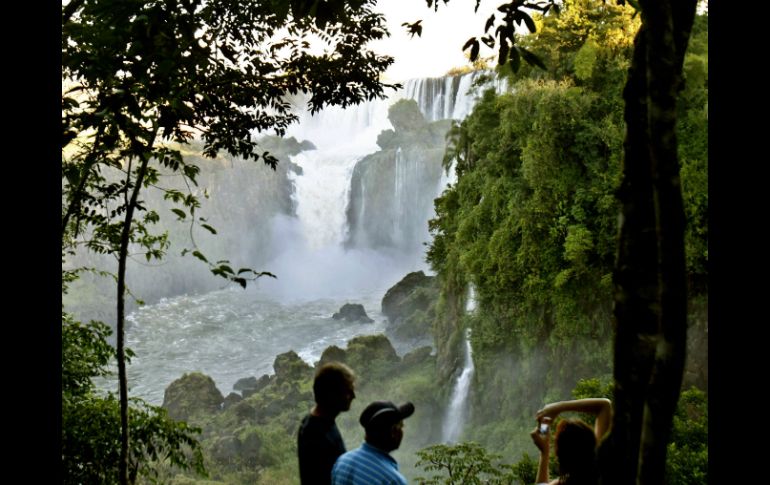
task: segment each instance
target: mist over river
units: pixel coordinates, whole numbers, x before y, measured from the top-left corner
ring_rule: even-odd
[[[185,373],[197,371],[212,377],[220,391],[226,396],[239,378],[275,373],[272,366],[277,355],[292,350],[312,366],[328,346],[345,347],[354,336],[386,333],[399,355],[431,342],[400,342],[387,332],[387,320],[381,313],[381,301],[387,290],[412,271],[431,273],[425,259],[425,245],[430,242],[428,220],[434,216],[433,201],[455,177],[442,169],[444,131],[431,132],[434,120],[465,118],[476,98],[468,91],[478,71],[463,76],[414,80],[387,99],[370,101],[347,109],[329,108],[313,115],[301,113],[299,123],[291,127],[286,135],[311,142],[313,148],[290,156],[293,167],[288,171],[293,211],[270,215],[267,224],[248,223],[235,228],[236,234],[263,234],[258,252],[269,257],[255,269],[276,274],[277,278],[263,277],[243,289],[236,286],[192,295],[170,296],[138,309],[127,316],[126,345],[135,352],[127,371],[130,395],[161,405],[166,387]],[[399,99],[411,99],[425,120],[392,123],[390,109]],[[374,323],[349,322],[330,318],[345,303],[361,303]],[[100,387],[118,392],[115,378],[101,381]],[[219,193],[250,188],[221,186]],[[429,147],[430,135],[440,142]],[[391,132],[388,141],[380,136]]]
[[[259,288],[243,290],[239,286],[196,296],[181,296],[162,300],[158,304],[144,307],[128,316],[127,345],[137,353],[128,367],[129,388],[132,396],[140,397],[154,404],[162,403],[164,390],[172,381],[191,371],[198,371],[212,377],[222,393],[227,396],[236,381],[243,377],[273,374],[272,364],[277,354],[293,350],[311,365],[318,360],[325,347],[335,345],[344,348],[348,340],[359,335],[385,332],[385,318],[379,313],[382,291],[371,289],[349,300],[344,297],[278,301],[268,292]],[[368,314],[375,322],[369,324],[332,319],[331,315],[349,301],[363,304]],[[403,354],[405,347],[393,341],[398,353]]]

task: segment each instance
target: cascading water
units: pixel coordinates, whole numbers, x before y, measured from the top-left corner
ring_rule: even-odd
[[[388,119],[388,107],[401,98],[416,99],[425,118],[431,121],[446,117],[461,119],[469,113],[476,99],[467,91],[478,72],[457,77],[408,81],[405,89],[386,100],[373,100],[348,109],[327,108],[314,115],[300,114],[300,123],[288,130],[287,136],[312,142],[316,149],[301,152],[290,159],[301,168],[289,173],[296,216],[276,215],[269,225],[243,227],[244,233],[259,231],[269,243],[257,249],[273,259],[258,268],[278,275],[278,279],[262,278],[245,291],[231,288],[193,296],[180,295],[142,308],[128,316],[127,344],[137,353],[128,369],[131,394],[160,405],[165,387],[186,372],[199,371],[211,376],[225,395],[238,378],[269,373],[276,355],[293,349],[311,365],[329,345],[343,346],[355,335],[384,333],[386,326],[379,308],[384,291],[414,269],[414,260],[424,261],[424,254],[413,254],[411,258],[367,244],[344,246],[350,228],[347,211],[352,189],[363,195],[362,203],[355,211],[363,219],[384,193],[393,190],[388,196],[399,233],[391,234],[414,251],[424,251],[416,227],[426,232],[432,207],[416,209],[416,194],[429,199],[440,194],[455,177],[453,169],[449,174],[437,171],[430,179],[414,147],[393,151],[391,179],[361,180],[351,187],[353,170],[361,158],[378,151],[378,134],[392,127]],[[467,334],[465,366],[457,382],[445,432],[445,440],[455,440],[461,432],[473,366]],[[376,324],[352,325],[329,318],[347,301],[362,303]],[[398,353],[410,350],[393,341]],[[112,380],[103,387],[114,387]]]
[[[316,146],[315,150],[306,151],[292,157],[292,161],[302,168],[302,175],[295,173],[292,177],[295,189],[294,195],[297,217],[309,246],[315,249],[332,245],[340,245],[346,236],[347,224],[345,216],[351,177],[354,166],[362,157],[377,150],[376,138],[380,132],[391,127],[387,118],[388,100],[375,100],[345,109],[334,107],[325,109],[314,115],[306,114],[301,117],[300,123],[290,129],[288,135],[309,140]]]
[[[467,400],[474,371],[474,367],[470,342],[470,333],[468,328],[465,337],[465,360],[463,370],[457,379],[453,390],[449,407],[445,418],[442,436],[443,443],[455,443],[461,435],[467,415],[467,409],[468,405]]]
[[[455,443],[459,438],[463,430],[467,416],[468,402],[468,398],[471,383],[475,367],[472,356],[472,350],[470,340],[470,328],[465,330],[465,356],[463,370],[456,380],[447,412],[445,417],[442,436],[443,443]],[[466,313],[474,312],[476,306],[475,291],[473,286],[470,284],[465,309]]]

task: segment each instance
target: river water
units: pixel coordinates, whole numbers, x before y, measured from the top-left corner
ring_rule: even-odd
[[[127,317],[126,345],[136,353],[128,367],[129,390],[132,396],[140,397],[154,404],[162,404],[165,388],[174,380],[191,371],[198,371],[212,377],[220,391],[225,395],[232,391],[233,384],[240,378],[274,373],[272,366],[276,355],[293,350],[310,365],[317,362],[323,350],[332,345],[345,348],[347,341],[356,336],[386,332],[386,320],[379,311],[384,290],[371,289],[351,298],[343,297],[279,301],[269,292],[259,288],[245,290],[234,287],[195,296],[181,296],[162,300],[156,304],[141,308]],[[347,302],[363,304],[367,313],[376,322],[367,324],[331,319],[331,315]],[[406,344],[392,341],[400,356],[410,349]],[[113,379],[102,382],[101,387],[118,392]]]

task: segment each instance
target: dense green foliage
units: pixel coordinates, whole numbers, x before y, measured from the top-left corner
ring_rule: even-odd
[[[477,483],[530,485],[535,482],[537,470],[537,451],[534,444],[530,443],[530,448],[535,456],[523,451],[520,461],[513,464],[507,464],[511,457],[489,452],[477,442],[463,442],[455,445],[440,444],[427,447],[417,452],[420,459],[417,464],[424,472],[431,472],[427,478],[422,473],[415,481],[422,485],[456,485]],[[708,406],[705,393],[693,388],[682,393],[674,420],[674,432],[669,447],[667,462],[666,485],[691,485],[708,483]],[[581,379],[572,391],[572,398],[577,399],[593,397],[612,397],[612,382],[608,377]],[[549,465],[551,478],[558,475],[558,464],[555,454],[551,454],[551,460]],[[595,416],[578,413],[578,417],[591,424]],[[552,424],[552,429],[556,428],[558,420]]]
[[[62,330],[62,462],[63,484],[112,484],[118,481],[118,461],[120,433],[119,403],[113,394],[102,395],[95,390],[92,378],[109,374],[107,367],[114,355],[114,350],[105,342],[110,332],[106,325],[95,321],[85,325],[64,316]],[[129,409],[132,439],[129,455],[129,473],[133,480],[139,477],[152,483],[157,477],[157,467],[162,466],[194,471],[199,474],[205,474],[201,449],[197,441],[200,430],[169,419],[165,410],[133,398]]]
[[[188,421],[203,429],[200,440],[210,482],[173,470],[163,470],[166,482],[176,484],[226,483],[231,485],[262,484],[269,485],[298,483],[296,435],[300,421],[313,405],[312,383],[313,369],[291,351],[277,357],[274,363],[275,374],[271,376],[267,385],[241,399],[232,394],[225,399],[222,411],[199,410],[188,415]],[[369,403],[376,400],[389,400],[399,403],[413,401],[416,413],[405,422],[404,439],[400,448],[394,454],[407,478],[413,475],[417,450],[437,441],[441,430],[443,400],[435,378],[435,357],[421,349],[399,358],[388,339],[381,335],[354,337],[344,349],[328,347],[318,363],[332,358],[345,362],[356,371],[356,397],[349,411],[341,414],[336,420],[348,449],[355,449],[363,440],[363,430],[358,421],[360,414]],[[175,401],[195,399],[200,389],[187,376],[171,384],[177,390]],[[191,384],[185,397],[179,383],[184,380]]]
[[[274,166],[278,160],[266,151],[259,153],[254,133],[273,129],[280,136],[297,117],[288,97],[305,93],[311,112],[328,105],[346,106],[383,95],[386,86],[379,77],[393,59],[367,50],[367,42],[387,36],[382,15],[372,12],[373,0],[315,2],[303,0],[287,2],[251,2],[184,0],[73,0],[62,5],[62,164],[61,253],[70,257],[79,246],[99,254],[108,254],[117,258],[116,353],[118,367],[120,439],[117,460],[119,483],[126,485],[136,480],[136,450],[146,449],[154,460],[153,436],[164,437],[163,427],[137,427],[149,415],[129,411],[125,365],[128,355],[124,346],[126,267],[130,245],[143,251],[147,261],[162,258],[169,247],[168,233],[155,230],[161,215],[146,206],[139,193],[157,186],[164,169],[182,178],[186,189],[161,189],[164,198],[178,205],[170,210],[180,219],[187,219],[213,234],[217,231],[195,211],[202,206],[194,188],[200,168],[185,159],[179,146],[196,138],[203,140],[203,155],[213,158],[221,151]],[[196,246],[185,251],[208,265],[212,273],[245,287],[248,279],[270,274],[232,266],[229,260],[210,261]],[[181,454],[182,440],[166,441]],[[98,456],[116,458],[102,449]],[[65,407],[65,413],[76,413],[79,409]],[[75,456],[69,452],[62,457],[65,462]]]
[[[511,476],[505,476],[505,471],[494,464],[500,459],[500,455],[488,454],[485,449],[475,442],[466,442],[455,445],[437,444],[418,451],[420,459],[417,464],[427,472],[431,472],[431,476],[427,478],[419,476],[416,480],[419,485],[457,485],[506,484],[511,483]]]
[[[672,439],[668,446],[666,477],[666,485],[694,485],[708,483],[708,403],[706,395],[694,387],[682,393],[677,411],[674,417]]]
[[[521,42],[546,61],[548,71],[524,67],[516,74],[504,69],[513,85],[507,94],[483,93],[471,116],[452,129],[446,164],[455,163],[459,181],[436,200],[436,218],[430,222],[435,238],[427,255],[442,284],[435,329],[441,367],[447,380],[459,353],[462,329],[470,326],[476,372],[473,390],[471,425],[466,436],[504,454],[515,454],[528,445],[526,433],[535,411],[545,402],[564,399],[581,378],[611,373],[611,340],[612,276],[617,240],[618,189],[624,132],[622,91],[638,20],[633,18],[633,10],[597,1],[566,1],[561,16],[538,18],[539,33]],[[682,180],[687,213],[688,272],[693,285],[691,297],[706,292],[707,260],[707,82],[706,17],[699,18],[687,62],[687,86],[680,105],[679,149],[682,154]],[[473,288],[478,307],[471,315],[462,315],[469,288]]]

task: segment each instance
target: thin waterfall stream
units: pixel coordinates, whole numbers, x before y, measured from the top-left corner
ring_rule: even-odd
[[[464,361],[463,368],[455,383],[444,422],[442,441],[445,443],[456,443],[461,435],[467,418],[469,392],[475,368],[472,356],[472,349],[470,339],[470,328],[466,328],[465,332],[464,347]],[[473,286],[469,284],[468,295],[465,309],[466,313],[470,313],[474,311],[476,307],[475,290]]]

